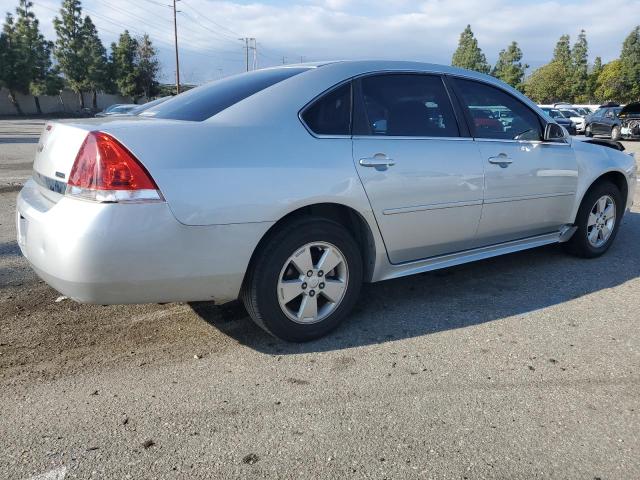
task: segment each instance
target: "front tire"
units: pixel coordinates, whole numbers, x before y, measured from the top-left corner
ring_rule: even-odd
[[[322,337],[337,327],[352,309],[357,299],[362,281],[363,270],[361,253],[356,242],[348,231],[338,223],[322,218],[307,217],[292,221],[273,233],[256,254],[243,285],[242,299],[249,314],[257,324],[271,334],[286,341],[297,342],[308,341]]]
[[[593,258],[598,257],[605,253],[610,247],[617,234],[620,221],[624,211],[623,200],[619,190],[614,184],[605,181],[592,187],[583,200],[578,212],[576,219],[577,230],[568,242],[563,245],[566,251],[574,255],[585,258]]]
[[[591,130],[591,126],[590,125],[586,125],[588,126],[585,126],[585,130],[584,133],[585,137],[592,137],[593,135]]]

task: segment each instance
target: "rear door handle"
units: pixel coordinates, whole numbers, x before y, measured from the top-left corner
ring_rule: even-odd
[[[488,161],[492,164],[496,164],[503,168],[509,167],[507,166],[513,162],[513,161],[508,155],[504,153],[500,153],[499,155],[495,156],[489,157]]]
[[[380,168],[389,167],[395,165],[395,161],[384,154],[379,153],[372,156],[374,157],[362,158],[358,161],[360,165],[366,167],[373,167]]]

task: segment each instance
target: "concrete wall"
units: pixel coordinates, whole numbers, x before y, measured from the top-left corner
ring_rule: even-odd
[[[43,114],[62,113],[71,113],[80,111],[80,102],[77,94],[69,90],[64,90],[60,96],[39,96],[40,104]],[[99,93],[97,96],[97,105],[99,110],[102,110],[108,106],[117,103],[132,103],[131,99],[124,96]],[[0,91],[0,115],[17,115],[16,110],[8,96],[9,91],[3,88]],[[17,94],[17,101],[25,114],[38,114],[33,96],[27,95]],[[83,93],[85,107],[91,108],[92,104],[92,93]]]

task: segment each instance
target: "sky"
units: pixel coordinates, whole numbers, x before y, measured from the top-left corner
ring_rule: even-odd
[[[589,44],[590,63],[598,55],[606,62],[618,57],[623,40],[640,20],[640,0],[542,0],[224,0],[178,0],[178,33],[181,78],[182,82],[198,84],[243,71],[246,65],[241,37],[257,38],[257,65],[261,67],[294,62],[345,59],[400,59],[449,64],[461,31],[470,24],[488,61],[493,64],[501,50],[515,39],[524,52],[524,62],[535,68],[549,61],[558,38],[565,33],[570,35],[572,44],[581,28],[586,30]],[[161,81],[173,82],[175,72],[171,0],[82,0],[84,13],[91,16],[105,45],[109,46],[126,27],[135,37],[147,32],[157,48],[161,66]],[[63,0],[32,0],[46,38],[55,39],[52,21]],[[0,0],[0,11],[13,11],[18,0]]]

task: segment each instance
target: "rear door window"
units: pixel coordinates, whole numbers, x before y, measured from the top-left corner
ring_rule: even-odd
[[[311,104],[301,115],[303,120],[309,129],[314,133],[318,135],[351,135],[351,82],[338,87],[322,96]]]
[[[360,79],[361,93],[358,103],[357,122],[354,126],[354,134],[361,135],[394,137],[395,136],[418,137],[459,137],[459,130],[451,103],[441,78],[437,75],[417,74],[379,74]]]
[[[259,70],[233,76],[206,84],[188,91],[147,110],[143,115],[157,118],[181,120],[202,121],[211,117],[231,106],[267,88],[308,70],[308,68],[300,68],[288,67]]]

